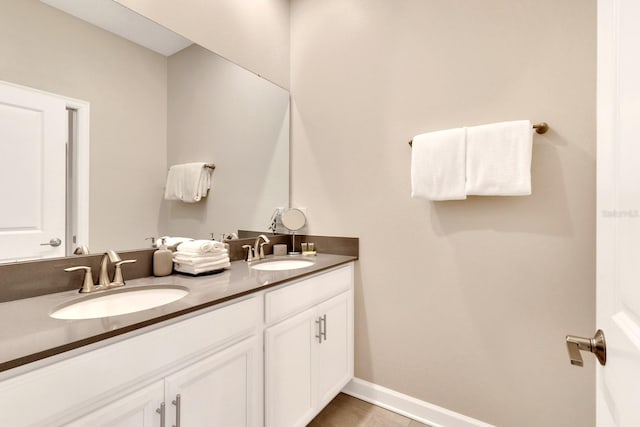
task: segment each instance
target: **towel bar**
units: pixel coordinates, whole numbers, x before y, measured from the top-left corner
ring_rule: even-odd
[[[215,170],[216,167],[215,164],[204,164],[203,168],[208,168],[212,170],[212,171]]]
[[[535,124],[531,127],[539,134],[543,134],[547,132],[549,128],[549,125],[545,122],[541,122],[536,124]],[[411,146],[413,141],[411,140],[407,143]]]

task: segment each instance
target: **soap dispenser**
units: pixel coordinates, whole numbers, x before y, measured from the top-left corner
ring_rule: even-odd
[[[154,276],[160,277],[170,275],[172,272],[173,268],[172,251],[167,248],[166,243],[166,239],[162,238],[160,248],[154,252],[153,257],[153,272]]]

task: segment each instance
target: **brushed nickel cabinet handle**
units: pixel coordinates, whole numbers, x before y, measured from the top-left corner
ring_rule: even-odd
[[[583,360],[580,353],[580,350],[594,353],[597,359],[603,367],[606,363],[606,344],[604,334],[599,328],[593,338],[587,338],[569,335],[566,336],[566,342],[571,364],[577,366],[583,367]]]
[[[317,338],[318,338],[318,342],[321,343],[322,343],[322,330],[321,319],[319,316],[319,318],[315,320],[315,322],[317,326],[318,334],[314,336]]]
[[[181,395],[177,393],[176,398],[176,399],[172,401],[172,404],[176,406],[176,424],[172,426],[174,427],[180,427],[181,419]]]
[[[321,320],[321,326],[320,333],[321,337],[323,337],[326,342],[327,338],[327,315],[325,314],[320,318]]]
[[[160,408],[156,409],[156,413],[160,414],[160,427],[165,427],[165,402],[161,403]]]

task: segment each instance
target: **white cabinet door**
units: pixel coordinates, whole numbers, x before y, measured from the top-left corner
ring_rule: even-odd
[[[286,427],[303,426],[313,418],[353,377],[353,309],[352,292],[348,291],[265,330],[266,425],[270,427]]]
[[[318,355],[317,378],[317,387],[319,403],[319,407],[325,407],[353,377],[353,348],[352,327],[351,292],[346,292],[321,304],[317,308],[317,314],[322,322],[322,341],[317,344]]]
[[[69,427],[145,427],[160,426],[161,416],[156,410],[161,408],[161,405],[164,399],[164,381],[157,381],[151,385],[133,393],[129,394],[94,411],[90,414],[82,417],[66,425]]]
[[[312,392],[315,350],[317,329],[316,321],[317,319],[315,307],[281,322],[265,330],[265,383],[266,427],[288,427],[304,425],[313,416],[315,397]]]
[[[179,425],[183,427],[218,426],[237,427],[261,426],[263,417],[262,394],[262,337],[254,336],[210,356],[172,375],[165,378],[165,399],[167,412],[167,425]]]

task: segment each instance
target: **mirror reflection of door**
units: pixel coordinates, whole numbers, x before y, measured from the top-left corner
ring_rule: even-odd
[[[5,262],[66,256],[71,249],[76,232],[78,216],[76,206],[78,201],[73,190],[74,158],[78,148],[71,145],[67,151],[67,141],[78,140],[70,137],[76,135],[77,112],[64,98],[26,87],[0,82],[0,183],[0,198],[2,205],[0,212],[0,262]]]

